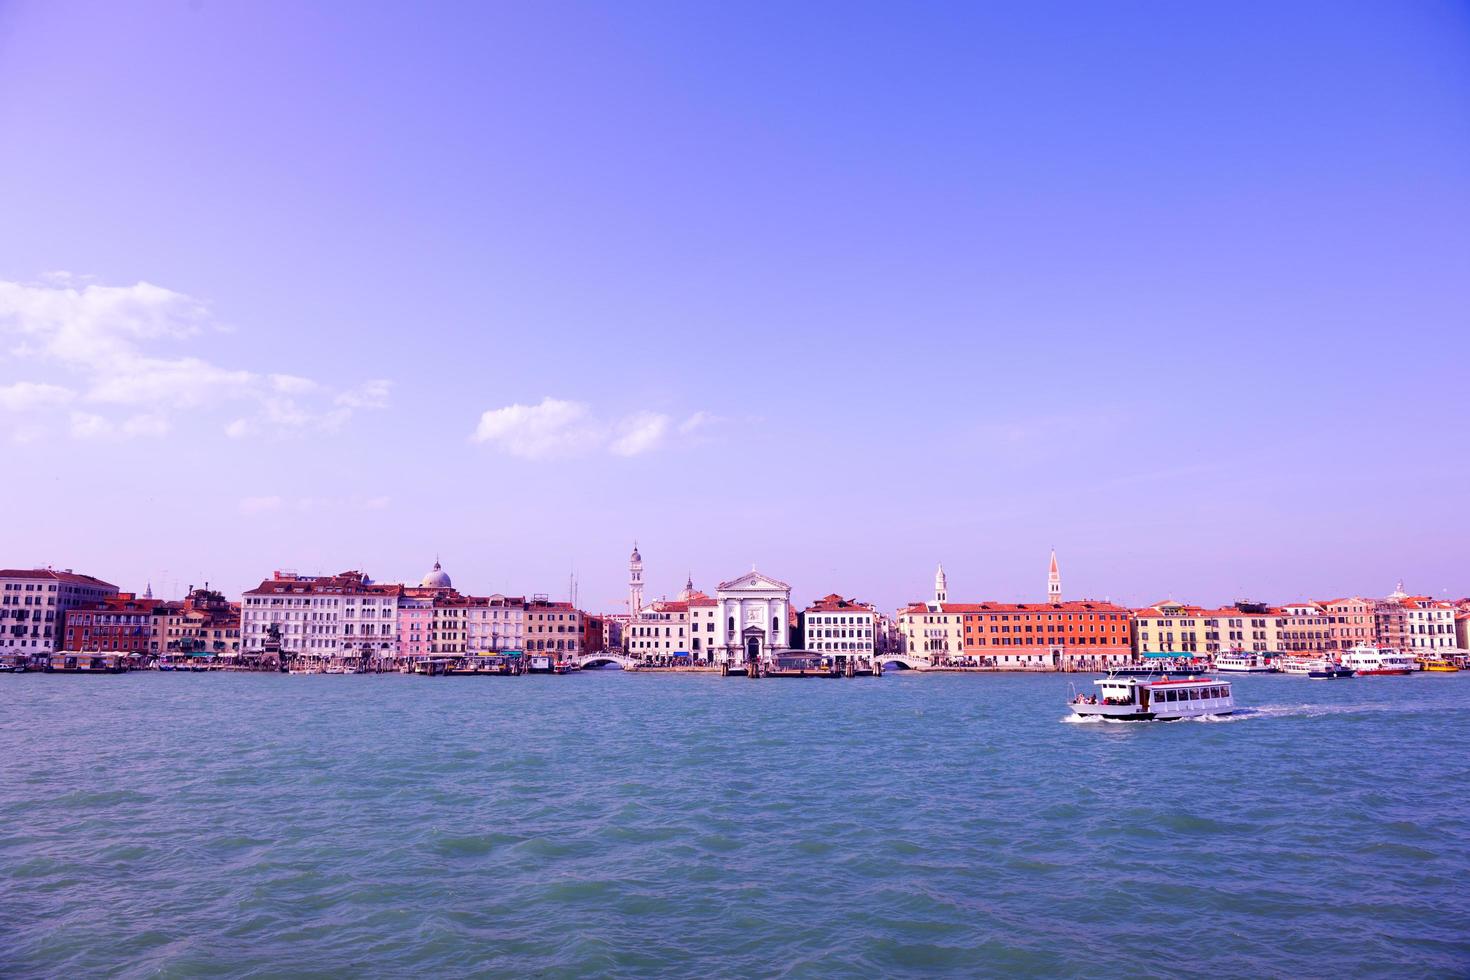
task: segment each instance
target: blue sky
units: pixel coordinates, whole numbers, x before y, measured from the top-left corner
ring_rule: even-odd
[[[207,579],[234,592],[279,567],[416,579],[437,553],[465,590],[564,593],[574,571],[584,606],[616,610],[632,538],[642,544],[653,596],[760,568],[794,583],[799,601],[834,591],[891,606],[924,595],[942,558],[956,599],[1040,598],[1048,548],[1059,549],[1067,593],[1141,603],[1168,595],[1200,601],[1387,593],[1397,578],[1430,594],[1466,594],[1464,514],[1470,290],[1470,8],[1458,3],[562,4],[21,3],[0,8],[0,415],[8,434],[0,502],[10,514],[0,564],[54,563],[164,590]]]

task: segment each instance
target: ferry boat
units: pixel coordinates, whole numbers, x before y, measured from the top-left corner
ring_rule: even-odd
[[[1237,651],[1218,654],[1214,660],[1214,669],[1221,672],[1254,673],[1265,673],[1278,672],[1276,667],[1271,664],[1268,658],[1258,653],[1248,653]]]
[[[1235,711],[1231,682],[1208,677],[1168,678],[1149,679],[1132,676],[1111,675],[1094,683],[1099,689],[1097,694],[1088,696],[1079,693],[1071,700],[1070,707],[1074,714],[1083,717],[1101,717],[1107,720],[1130,721],[1173,720],[1211,715],[1226,715]]]
[[[1359,675],[1406,675],[1417,671],[1417,665],[1412,657],[1396,651],[1365,645],[1356,645],[1343,653],[1341,661],[1343,667],[1352,669]]]

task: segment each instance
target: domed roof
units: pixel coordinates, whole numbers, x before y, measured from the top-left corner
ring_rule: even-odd
[[[639,562],[643,561],[637,545],[635,541],[630,561],[635,562]]]
[[[446,589],[452,587],[450,576],[443,570],[437,558],[432,568],[421,580],[421,587],[428,588],[441,588]]]

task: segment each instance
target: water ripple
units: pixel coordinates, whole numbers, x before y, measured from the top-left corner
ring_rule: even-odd
[[[603,673],[467,683],[453,679],[132,675],[59,683],[48,677],[0,677],[6,751],[0,763],[0,974],[168,976],[526,974],[853,976],[939,974],[1463,975],[1469,970],[1470,770],[1456,747],[1470,723],[1470,678],[1460,675],[1314,685],[1295,678],[1248,677],[1236,682],[1242,713],[1196,725],[1058,725],[1067,684],[1057,677],[943,675],[786,684]]]

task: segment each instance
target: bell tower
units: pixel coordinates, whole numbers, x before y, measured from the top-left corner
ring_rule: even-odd
[[[629,564],[630,576],[629,612],[631,617],[635,618],[640,615],[643,604],[643,562],[635,541]]]
[[[1047,589],[1047,599],[1049,603],[1057,604],[1062,602],[1062,596],[1060,576],[1056,552],[1052,548],[1050,560]]]
[[[940,603],[947,602],[947,579],[942,566],[942,561],[938,565],[935,578],[935,594],[934,603]]]

